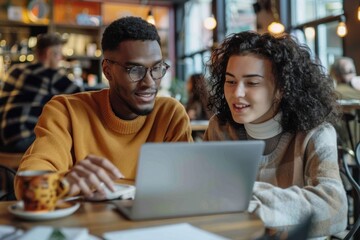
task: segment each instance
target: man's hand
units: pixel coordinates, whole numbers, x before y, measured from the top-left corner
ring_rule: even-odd
[[[81,161],[77,164],[66,174],[65,179],[70,183],[70,188],[69,195],[74,195],[80,192],[86,197],[92,197],[94,191],[98,191],[104,193],[103,182],[111,191],[115,191],[113,184],[114,184],[113,180],[125,177],[121,173],[109,160],[105,158],[92,155],[88,155],[85,159]]]

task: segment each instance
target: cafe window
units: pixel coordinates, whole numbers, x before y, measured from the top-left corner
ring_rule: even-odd
[[[297,37],[299,41],[305,44],[310,48],[314,58],[319,59],[324,67],[328,69],[333,62],[335,58],[343,55],[343,39],[336,34],[336,29],[338,25],[339,21],[337,16],[343,14],[343,8],[342,1],[336,0],[291,0],[291,21],[294,31],[291,32]]]
[[[292,18],[292,24],[297,25],[316,20],[330,16],[341,14],[343,7],[342,0],[291,0]]]
[[[205,61],[209,58],[204,55],[210,49],[213,44],[213,31],[205,28],[204,23],[205,19],[212,16],[211,0],[200,0],[198,1],[189,1],[185,3],[184,10],[184,25],[182,31],[183,31],[179,36],[183,38],[184,46],[184,57],[180,64],[183,66],[182,80],[184,80],[191,74],[195,72],[199,73],[204,72],[204,67]]]
[[[214,16],[212,10],[212,0],[199,0],[195,1],[187,1],[184,6],[185,12],[183,33],[181,35],[184,39],[184,55],[185,57],[181,63],[184,67],[184,77],[195,72],[204,72],[204,68],[210,57],[210,50],[214,43],[213,34],[213,30],[207,29],[204,25],[205,19],[209,17]],[[226,30],[225,35],[250,30],[256,30],[256,16],[253,7],[255,0],[245,0],[241,1],[235,0],[225,0],[225,28]],[[222,38],[217,40],[222,41]]]
[[[335,58],[339,57],[343,55],[343,51],[342,40],[336,33],[336,29],[338,24],[338,22],[330,22],[325,24],[321,24],[318,26],[319,38],[319,44],[318,55],[321,60],[321,61],[326,68],[330,68],[328,67],[334,62]]]
[[[212,46],[213,42],[212,43],[213,36],[212,31],[205,28],[204,23],[205,18],[212,16],[211,7],[211,0],[201,0],[199,1],[188,1],[185,5],[185,31],[184,35],[185,39],[185,54],[188,55],[193,53],[207,48]]]
[[[235,0],[226,0],[225,4],[226,28],[226,36],[232,33],[236,33],[250,30],[256,31],[256,17],[255,13],[253,9],[253,4],[257,1],[251,0],[245,0],[241,1]]]

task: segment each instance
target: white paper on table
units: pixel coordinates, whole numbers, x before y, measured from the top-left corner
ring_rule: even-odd
[[[227,238],[222,237],[195,227],[187,223],[179,223],[181,224],[176,224],[161,226],[145,228],[117,231],[104,233],[103,236],[106,240],[126,240],[130,239],[143,240],[154,240],[152,239],[161,240],[185,240],[183,239],[192,240],[226,240]]]
[[[19,238],[21,240],[33,240],[37,239],[38,240],[49,239],[55,228],[50,226],[35,226],[24,234],[24,235]],[[74,227],[74,228],[59,227],[58,229],[63,235],[65,240],[88,240],[89,238],[88,229],[86,228],[78,228]]]
[[[14,226],[6,225],[0,225],[0,239],[4,238],[9,239],[16,239],[23,234],[23,230],[17,230]]]

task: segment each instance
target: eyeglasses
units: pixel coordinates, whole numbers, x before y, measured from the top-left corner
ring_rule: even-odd
[[[122,65],[116,61],[115,61],[108,59],[103,59],[106,61],[110,63],[115,64],[120,66],[126,70],[132,82],[136,82],[140,81],[144,78],[148,71],[149,70],[150,70],[150,74],[153,80],[158,80],[162,78],[166,73],[166,72],[170,66],[164,62],[161,62],[151,67],[139,66],[135,66],[127,67]]]

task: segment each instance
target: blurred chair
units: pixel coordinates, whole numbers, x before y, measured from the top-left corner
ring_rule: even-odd
[[[16,174],[16,171],[6,166],[2,165],[0,165],[0,201],[9,201],[16,200],[16,199],[14,191],[14,178]]]
[[[355,159],[358,166],[359,168],[360,166],[360,141],[359,141],[356,146],[355,149]]]
[[[341,141],[341,145],[345,145],[349,147],[350,149],[354,149],[356,148],[356,144],[360,139],[360,109],[352,110],[351,111],[352,107],[351,105],[347,105],[343,103],[343,109],[347,108],[346,112],[345,109],[342,116],[342,121],[336,126],[338,133],[339,140]],[[360,105],[356,105],[358,109]]]
[[[21,160],[24,153],[14,153],[0,152],[0,164],[15,170],[17,169],[19,165]]]
[[[356,149],[357,154],[353,153],[355,152],[348,148],[342,146],[338,146],[338,150],[340,173],[343,180],[345,189],[347,194],[349,206],[348,213],[348,224],[347,229],[343,232],[335,235],[330,238],[333,239],[341,239],[345,240],[354,239],[358,239],[360,233],[356,233],[359,229],[360,225],[359,209],[360,203],[360,187],[357,181],[359,177],[359,173],[360,167],[359,161],[360,143],[358,143]],[[349,157],[355,160],[354,162],[349,162]]]
[[[351,126],[351,122],[354,121],[355,121],[356,117],[354,114],[350,113],[344,113],[342,117],[345,124],[346,130],[348,135],[348,139],[350,143],[351,148],[355,149],[354,141],[354,137],[352,133]]]
[[[20,162],[22,158],[23,154],[24,153],[14,153],[0,152],[0,201],[7,201],[16,200],[16,198],[14,192],[14,178]]]

